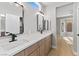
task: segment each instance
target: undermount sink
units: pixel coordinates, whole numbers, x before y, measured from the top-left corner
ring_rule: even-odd
[[[29,41],[22,39],[24,40],[18,40],[13,42],[9,42],[5,44],[0,45],[1,48],[2,46],[3,50],[10,50],[19,46],[23,44],[28,42]]]

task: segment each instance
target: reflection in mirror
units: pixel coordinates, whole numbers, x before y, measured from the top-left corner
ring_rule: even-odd
[[[24,30],[23,26],[24,28],[23,23],[23,18],[22,14],[23,16],[22,12],[22,8],[23,7],[19,6],[17,8],[16,3],[2,2],[0,2],[0,36],[6,36],[11,33],[16,34],[21,34],[25,31]]]
[[[38,14],[37,15],[37,31],[43,30],[43,25],[44,17],[42,15]]]
[[[0,36],[5,36],[5,18],[6,18],[5,14],[0,14]]]

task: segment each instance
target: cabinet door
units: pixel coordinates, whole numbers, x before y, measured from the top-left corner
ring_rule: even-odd
[[[49,52],[51,50],[52,46],[52,39],[50,35],[49,37]]]
[[[39,48],[38,43],[36,43],[31,46],[25,49],[25,56],[28,56],[29,55],[38,48]]]
[[[40,56],[44,56],[45,54],[45,42],[44,41],[46,40],[42,39],[39,43],[40,49],[39,54],[40,52]]]
[[[51,48],[51,38],[50,37],[52,36],[49,36],[45,38],[45,55],[47,55]]]
[[[37,49],[30,54],[29,56],[39,56],[39,48]]]
[[[48,53],[48,52],[49,48],[48,50],[49,46],[48,40],[49,39],[45,38],[45,55],[49,54]]]
[[[24,56],[24,50],[20,52],[15,55],[16,56]]]

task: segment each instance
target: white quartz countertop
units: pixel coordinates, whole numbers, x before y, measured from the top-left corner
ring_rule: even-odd
[[[10,43],[9,40],[11,39],[6,38],[8,39],[0,39],[0,56],[12,56],[27,48],[32,45],[46,37],[51,34],[53,33],[51,31],[47,31],[45,32],[42,34],[41,34],[38,32],[31,34],[28,35],[24,34],[17,37],[17,41],[13,42]]]

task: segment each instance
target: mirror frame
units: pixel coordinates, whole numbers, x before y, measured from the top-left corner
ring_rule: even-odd
[[[43,26],[42,30],[45,30],[45,23],[44,16],[42,16],[42,28]],[[38,17],[39,19],[39,14],[36,15],[37,19],[37,31],[39,31],[39,27],[38,29],[39,24],[39,20]]]

